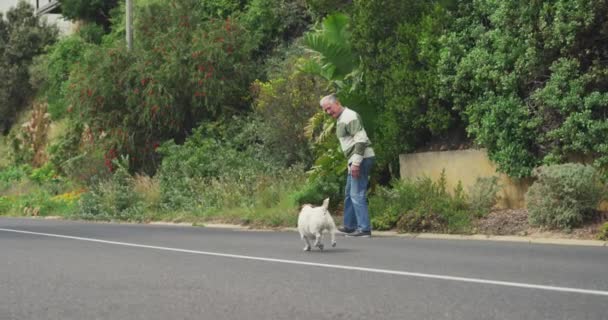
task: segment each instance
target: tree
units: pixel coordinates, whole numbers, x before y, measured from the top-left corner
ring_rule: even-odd
[[[487,148],[491,159],[498,164],[498,169],[514,177],[528,177],[533,168],[543,163],[551,164],[568,161],[574,156],[595,159],[598,166],[608,167],[608,126],[606,111],[608,107],[608,41],[608,3],[602,0],[521,1],[484,0],[480,1],[462,1],[456,13],[453,27],[441,40],[442,47],[438,70],[441,86],[439,90],[442,97],[450,101],[468,123],[467,131],[481,145]]]
[[[114,8],[118,5],[118,0],[58,0],[61,4],[62,16],[72,20],[82,20],[96,23],[104,27],[107,31],[110,26],[110,10]]]
[[[439,38],[448,27],[450,19],[442,1],[400,0],[361,0],[354,2],[353,26],[353,47],[360,57],[363,77],[363,90],[368,99],[373,102],[378,119],[373,133],[379,167],[390,165],[395,169],[398,162],[398,154],[405,152],[410,152],[427,143],[432,137],[444,134],[448,129],[458,126],[458,115],[452,111],[449,102],[440,98],[436,92],[438,85],[436,67],[439,56]]]
[[[93,143],[105,152],[109,159],[128,153],[132,169],[153,173],[158,165],[158,156],[154,151],[163,140],[174,139],[180,144],[201,122],[217,120],[249,110],[249,89],[256,67],[250,56],[254,45],[239,19],[210,19],[198,0],[178,0],[173,2],[174,6],[152,3],[140,11],[135,24],[135,32],[140,35],[136,40],[132,51],[127,51],[122,40],[109,46],[91,46],[78,66],[72,71],[67,88],[67,99],[73,107],[70,111],[72,121],[87,126]]]
[[[29,100],[33,95],[33,91],[29,81],[29,67],[34,57],[45,52],[45,46],[52,44],[56,39],[58,32],[57,28],[49,25],[34,14],[34,8],[25,1],[20,1],[16,7],[10,9],[6,14],[6,20],[0,12],[0,115],[2,119],[0,126],[1,131],[6,134],[14,122],[17,114],[26,107]]]

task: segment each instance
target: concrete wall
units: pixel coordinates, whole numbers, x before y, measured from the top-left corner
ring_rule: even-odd
[[[445,169],[448,190],[452,191],[461,180],[464,190],[468,193],[469,187],[473,185],[478,177],[490,177],[495,176],[499,177],[499,183],[502,187],[502,191],[499,194],[500,198],[497,206],[503,208],[525,208],[525,193],[532,182],[528,180],[520,181],[516,181],[503,174],[496,173],[496,165],[489,160],[484,149],[477,150],[473,149],[467,150],[427,152],[400,155],[400,175],[402,179],[407,178],[414,179],[425,176],[429,177],[435,181],[439,178],[443,169]]]

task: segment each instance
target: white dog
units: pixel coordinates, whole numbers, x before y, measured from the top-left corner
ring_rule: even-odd
[[[318,247],[321,251],[325,247],[322,243],[322,237],[323,231],[328,231],[331,236],[332,247],[336,246],[335,234],[336,228],[334,221],[328,210],[329,198],[324,200],[322,207],[313,207],[307,204],[303,206],[299,214],[298,221],[298,230],[302,239],[307,243],[303,250],[306,251],[311,251],[311,246],[310,241],[314,239],[314,246]]]

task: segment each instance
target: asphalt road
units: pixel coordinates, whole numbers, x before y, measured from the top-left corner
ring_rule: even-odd
[[[608,319],[608,247],[569,246],[480,241],[409,239],[394,237],[376,237],[369,239],[338,238],[338,246],[324,251],[302,252],[303,245],[296,232],[260,232],[194,227],[94,223],[31,219],[0,218],[0,319],[245,319],[553,319]]]

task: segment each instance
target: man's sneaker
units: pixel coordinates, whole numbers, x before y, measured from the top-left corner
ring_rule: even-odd
[[[346,234],[347,237],[364,237],[368,238],[371,237],[371,231],[363,231],[357,230],[357,231],[350,233]]]
[[[356,231],[355,229],[351,229],[344,227],[339,227],[337,228],[339,232],[346,234],[348,234],[352,233]]]

